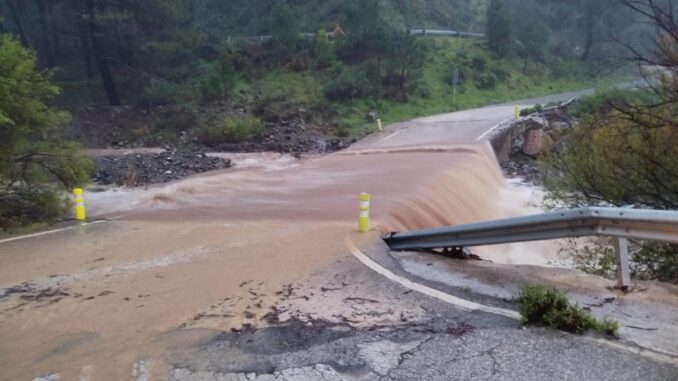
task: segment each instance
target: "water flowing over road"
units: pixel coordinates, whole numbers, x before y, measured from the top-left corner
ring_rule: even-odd
[[[346,327],[394,326],[431,322],[430,312],[444,307],[428,306],[394,286],[363,273],[344,247],[344,237],[354,232],[357,222],[358,193],[371,192],[373,224],[381,233],[471,222],[530,213],[537,209],[525,206],[532,192],[507,183],[485,138],[494,127],[515,115],[514,105],[503,105],[400,122],[364,139],[347,150],[327,156],[294,160],[281,156],[249,157],[246,165],[145,189],[112,189],[86,195],[90,215],[114,220],[110,223],[87,226],[57,234],[10,242],[0,246],[0,380],[58,377],[63,380],[136,379],[200,379],[199,368],[220,369],[224,372],[269,373],[273,368],[262,365],[243,365],[249,349],[228,334],[248,334],[256,344],[259,332],[275,322],[307,315],[306,324],[336,324],[332,331],[337,339],[347,334]],[[529,256],[524,246],[479,249],[478,253],[496,262],[547,265],[554,250],[550,246],[531,246]],[[236,340],[238,350],[221,346],[208,353],[201,350],[221,340]],[[351,289],[349,298],[332,299],[328,293],[333,289]],[[411,346],[398,344],[402,354],[430,340],[423,335]],[[376,299],[392,301],[392,306],[377,312]],[[306,372],[328,374],[335,371],[312,365]],[[210,355],[218,352],[230,359],[227,366]],[[637,369],[654,369],[651,363],[642,363]],[[373,234],[358,239],[378,241]],[[378,350],[358,345],[366,352]],[[376,375],[380,366],[371,364]]]

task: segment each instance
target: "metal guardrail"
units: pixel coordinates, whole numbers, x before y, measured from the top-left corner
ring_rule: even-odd
[[[628,257],[628,239],[634,239],[659,241],[678,244],[678,211],[666,211],[620,208],[596,208],[592,207],[552,212],[543,214],[464,225],[390,234],[385,239],[392,250],[415,250],[457,248],[566,238],[573,238],[589,236],[601,236],[618,238],[615,242],[615,249],[617,257],[617,269],[618,287],[625,289],[631,286]]]
[[[476,38],[481,39],[486,36],[483,34],[450,30],[424,29],[410,29],[406,31],[411,35],[434,36],[465,38]],[[227,43],[231,43],[235,41],[243,41],[262,42],[269,41],[274,37],[271,35],[256,35],[254,36],[229,36],[227,39]],[[317,37],[317,33],[302,32],[298,34],[300,38],[312,39]],[[336,38],[339,33],[331,31],[326,34],[331,39]]]
[[[409,35],[437,36],[457,37],[462,38],[479,38],[481,39],[485,37],[484,34],[465,32],[450,30],[424,29],[409,29]]]

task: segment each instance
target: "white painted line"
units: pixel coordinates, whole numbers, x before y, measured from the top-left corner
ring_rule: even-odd
[[[360,251],[353,243],[348,235],[345,236],[345,244],[352,254],[361,262],[369,268],[392,281],[397,283],[408,289],[424,294],[460,308],[473,311],[477,310],[504,316],[516,320],[520,320],[520,314],[516,311],[493,307],[484,305],[460,298],[454,296],[426,286],[412,281],[406,278],[398,276],[372,260]],[[633,354],[660,362],[678,365],[678,358],[674,355],[661,352],[646,348],[642,348],[635,345],[628,345],[622,342],[592,337],[583,337],[570,334],[574,337],[606,346],[610,348]]]
[[[505,123],[509,121],[515,119],[512,117],[505,119],[500,122],[492,127],[486,131],[475,140],[479,142],[481,141],[489,134],[497,128],[501,126]]]
[[[483,305],[453,296],[445,293],[412,281],[406,278],[398,276],[370,259],[359,250],[352,242],[347,235],[345,240],[347,247],[356,258],[372,270],[389,279],[403,286],[408,289],[415,291],[467,310],[478,310],[508,317],[517,320],[521,319],[519,313],[515,311]]]
[[[107,222],[110,220],[98,220],[89,223],[79,224],[79,225],[63,228],[46,231],[32,234],[14,237],[0,240],[0,244],[6,243],[14,241],[26,239],[56,233],[65,231],[73,229],[82,226],[92,225]]]
[[[382,140],[382,141],[386,141],[402,133],[403,132],[405,131],[403,130],[399,130],[401,131],[398,131],[394,133],[383,139]]]

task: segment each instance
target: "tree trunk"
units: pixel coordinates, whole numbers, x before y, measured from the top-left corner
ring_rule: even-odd
[[[54,67],[54,57],[50,40],[50,26],[48,16],[48,10],[46,0],[37,0],[39,15],[39,20],[41,32],[41,36],[42,54],[45,60],[45,64],[49,67]]]
[[[24,46],[29,49],[33,49],[24,28],[23,17],[23,13],[17,5],[14,0],[6,0],[6,3],[9,10],[10,16],[16,27],[21,41]]]
[[[101,33],[100,29],[95,17],[94,0],[86,0],[86,6],[88,18],[89,31],[89,35],[92,48],[102,80],[105,89],[107,94],[110,105],[121,105],[110,66],[109,61],[99,40]]]
[[[586,40],[583,52],[581,58],[582,61],[588,61],[589,58],[591,53],[594,42],[595,37],[594,28],[591,24],[587,31],[586,38]]]
[[[118,27],[116,30],[116,36],[119,41],[118,44],[120,51],[120,55],[123,60],[128,67],[133,67],[132,40],[130,36],[131,30],[126,30],[121,33]],[[128,11],[133,14],[134,10],[131,9],[130,5],[127,0],[118,0],[117,4],[118,10],[121,13]],[[125,30],[130,28],[128,20]]]
[[[73,9],[75,24],[77,28],[79,44],[79,48],[87,78],[90,79],[94,78],[94,70],[92,60],[92,54],[91,43],[88,34],[87,25],[85,22],[85,17],[79,0],[72,0],[71,4]]]
[[[60,34],[58,30],[55,25],[54,11],[53,7],[55,0],[47,0],[48,8],[48,19],[49,33],[51,37],[52,41],[52,52],[56,65],[56,63],[60,62],[61,54],[61,45]]]

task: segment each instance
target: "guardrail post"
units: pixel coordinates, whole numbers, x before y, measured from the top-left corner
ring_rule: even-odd
[[[76,220],[81,221],[85,221],[86,217],[86,214],[84,202],[84,194],[83,189],[79,188],[73,189],[74,207],[74,216]]]
[[[617,262],[617,287],[623,290],[627,290],[631,287],[630,272],[629,264],[628,243],[628,238],[618,238],[614,240],[614,245]]]
[[[369,218],[370,200],[371,196],[366,193],[361,193],[359,197],[360,202],[359,215],[358,231],[363,233],[369,231]]]

